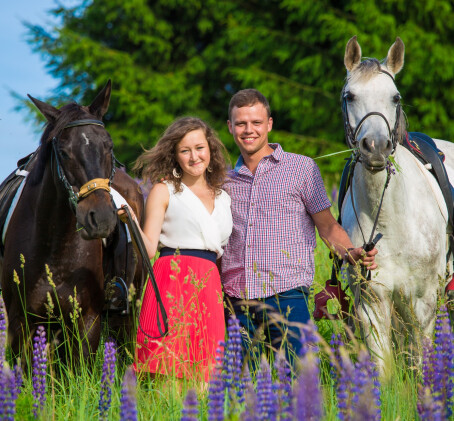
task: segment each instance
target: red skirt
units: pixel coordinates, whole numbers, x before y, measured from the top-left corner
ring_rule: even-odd
[[[157,301],[151,282],[147,283],[140,314],[137,338],[135,368],[137,372],[147,372],[208,381],[215,365],[216,352],[220,342],[225,340],[225,324],[222,291],[219,273],[215,264],[203,258],[181,255],[161,257],[154,263],[154,272],[162,300],[168,316],[169,333],[163,338],[156,338],[159,334],[157,319]],[[163,328],[162,316],[159,314]]]

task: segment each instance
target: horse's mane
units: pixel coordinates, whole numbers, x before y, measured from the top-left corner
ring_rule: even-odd
[[[348,74],[347,78],[347,82],[352,82],[352,83],[360,81],[365,82],[369,80],[374,76],[381,72],[383,67],[385,67],[384,62],[374,58],[368,58],[361,62],[353,71]],[[406,115],[401,107],[397,132],[397,136],[398,142],[402,144],[404,140],[406,134],[407,126],[407,122]]]
[[[55,122],[49,122],[46,126],[40,140],[40,145],[36,164],[29,176],[29,181],[33,186],[42,180],[45,167],[50,155],[52,145],[51,144],[52,137],[58,137],[68,123],[82,118],[86,118],[90,116],[88,112],[81,106],[74,102],[66,105],[60,108],[60,114]]]
[[[368,58],[360,63],[352,72],[348,75],[347,80],[352,82],[363,81],[367,81],[380,72],[382,68],[382,63],[378,60],[374,58]]]

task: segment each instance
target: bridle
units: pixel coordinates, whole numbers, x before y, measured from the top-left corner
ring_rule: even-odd
[[[112,165],[111,173],[109,178],[97,178],[90,180],[81,186],[78,193],[74,192],[73,186],[69,182],[65,174],[64,168],[61,163],[61,156],[58,147],[58,142],[61,131],[60,134],[52,138],[52,145],[53,149],[52,158],[55,159],[57,175],[59,180],[63,185],[68,194],[69,205],[73,213],[76,213],[78,202],[100,188],[110,193],[111,188],[110,188],[116,171],[115,166],[116,160],[113,151],[111,151]],[[96,125],[104,128],[104,124],[102,121],[93,119],[82,119],[73,121],[64,126],[62,130],[69,128],[90,125]]]
[[[396,118],[394,126],[392,130],[387,119],[382,113],[374,111],[367,113],[361,119],[354,130],[349,122],[347,103],[347,95],[345,91],[346,84],[342,91],[342,108],[344,127],[347,145],[354,149],[351,159],[351,164],[349,165],[351,189],[350,194],[351,202],[357,223],[364,241],[363,248],[368,251],[374,248],[377,238],[381,238],[381,233],[374,240],[375,231],[377,227],[379,216],[381,211],[385,193],[389,185],[392,172],[392,163],[388,157],[387,164],[382,168],[375,168],[381,170],[386,169],[387,175],[371,233],[367,241],[362,229],[354,202],[353,191],[353,173],[355,165],[362,160],[361,159],[357,137],[360,130],[366,119],[372,116],[379,116],[385,121],[388,131],[388,135],[392,143],[392,150],[391,155],[393,155],[396,149],[398,141],[398,134],[401,112],[401,105],[400,100],[396,108]],[[362,287],[360,286],[358,294],[355,294],[355,307],[361,304],[370,320],[370,317],[361,298],[361,293]],[[371,272],[363,267],[361,270],[361,283],[371,280]],[[394,81],[394,77],[387,71],[381,69],[380,72],[386,74]]]
[[[353,129],[349,121],[347,105],[347,97],[345,90],[346,85],[344,85],[342,92],[342,108],[344,128],[347,144],[352,148],[357,148],[356,154],[359,154],[357,137],[360,129],[367,118],[374,116],[379,116],[385,121],[388,131],[388,135],[392,143],[392,154],[394,153],[398,142],[398,133],[401,111],[401,105],[400,100],[396,108],[396,118],[394,127],[392,131],[387,118],[382,113],[374,111],[368,113],[362,117],[355,129]],[[380,72],[389,76],[394,82],[394,78],[391,73],[381,69]]]
[[[391,156],[395,152],[398,141],[398,133],[401,111],[401,105],[400,100],[396,108],[396,118],[394,127],[392,131],[387,119],[382,113],[374,111],[368,113],[362,117],[355,129],[353,129],[349,121],[347,105],[347,96],[345,92],[346,84],[342,91],[342,109],[345,134],[347,143],[350,147],[355,149],[351,158],[350,171],[352,175],[356,163],[361,161],[360,156],[360,152],[357,144],[358,142],[357,137],[360,129],[366,119],[372,116],[379,116],[385,121],[388,131],[388,135],[392,143],[392,149]],[[368,242],[366,240],[354,205],[353,194],[353,188],[351,194],[352,204],[356,219],[364,240],[364,245],[371,244],[376,228],[384,197],[385,192],[389,184],[392,172],[391,168],[392,163],[388,158],[387,165],[382,168],[387,170],[387,176],[374,223],[371,235]],[[379,72],[387,75],[394,81],[392,74],[382,69]],[[353,177],[351,177],[351,183],[353,183]]]

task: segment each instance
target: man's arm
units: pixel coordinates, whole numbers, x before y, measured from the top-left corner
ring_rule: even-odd
[[[363,265],[372,270],[377,268],[377,264],[375,262],[375,256],[379,251],[375,248],[366,253],[362,247],[354,247],[347,233],[334,218],[329,208],[311,215],[319,234],[322,239],[330,248],[334,249],[340,258],[343,259],[347,254],[347,258],[351,264],[358,261]]]

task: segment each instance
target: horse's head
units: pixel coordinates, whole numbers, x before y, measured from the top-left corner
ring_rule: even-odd
[[[402,141],[405,130],[405,117],[400,104],[400,95],[394,82],[394,76],[402,69],[404,61],[404,44],[399,37],[389,49],[386,59],[380,62],[376,59],[367,59],[361,63],[361,49],[355,36],[347,43],[344,60],[347,71],[347,80],[342,92],[342,106],[347,143],[353,148],[358,148],[360,159],[367,169],[371,171],[379,171],[385,168],[389,157],[395,149],[397,143]]]
[[[50,167],[58,192],[69,199],[69,205],[76,216],[77,223],[81,230],[82,237],[86,239],[105,238],[114,230],[117,222],[117,216],[110,193],[110,187],[115,171],[115,162],[113,152],[113,143],[101,120],[108,108],[111,90],[110,79],[106,86],[97,96],[90,106],[80,106],[74,103],[65,106],[59,109],[29,96],[47,120],[48,124],[41,140],[40,154],[42,155],[42,162],[50,162]]]

